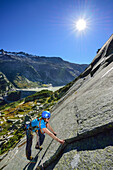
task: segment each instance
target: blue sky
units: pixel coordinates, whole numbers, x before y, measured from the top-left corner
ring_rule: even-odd
[[[12,52],[17,52],[21,51],[35,55],[41,56],[60,57],[65,60],[70,62],[83,64],[85,63],[89,64],[95,56],[98,49],[101,48],[111,35],[113,32],[113,0],[0,0],[0,48]],[[86,20],[87,26],[85,30],[80,32],[76,30],[75,23],[79,18],[83,18]]]

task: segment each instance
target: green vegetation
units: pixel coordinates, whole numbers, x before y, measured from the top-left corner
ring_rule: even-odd
[[[42,84],[39,82],[34,82],[30,81],[26,78],[23,76],[21,76],[17,74],[16,79],[15,77],[14,82],[15,86],[21,89],[26,88],[31,88],[42,87]]]
[[[12,137],[7,141],[9,142],[4,142],[6,143],[2,144],[0,151],[0,154],[2,154],[10,149],[10,148],[15,146],[15,144],[17,144],[21,137],[22,138],[24,135],[24,128],[19,128],[17,131],[16,129],[12,135]]]
[[[53,92],[48,90],[42,90],[42,91],[37,92],[34,94],[25,98],[25,102],[33,101],[37,99],[41,99],[40,101],[41,101],[41,103],[44,103],[45,102],[45,100],[47,97],[50,97],[52,95]],[[42,101],[41,100],[42,100]]]
[[[7,104],[4,105],[0,107],[0,110],[4,110],[5,108],[5,110],[9,108],[18,106],[20,104],[24,101],[24,99],[20,99],[20,100]]]
[[[66,93],[73,84],[79,79],[81,75],[79,76],[74,80],[63,87],[56,91],[54,93],[55,98],[58,100],[66,94]]]

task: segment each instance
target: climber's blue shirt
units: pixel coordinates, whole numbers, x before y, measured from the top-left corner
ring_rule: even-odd
[[[31,131],[35,132],[35,131],[40,129],[41,127],[41,131],[43,128],[46,128],[47,121],[46,123],[42,118],[41,123],[40,120],[38,120],[37,118],[31,121],[31,126],[33,127],[38,126],[39,127],[39,123],[40,121],[40,128],[37,128],[36,128]],[[40,118],[39,117],[39,119],[40,119]]]

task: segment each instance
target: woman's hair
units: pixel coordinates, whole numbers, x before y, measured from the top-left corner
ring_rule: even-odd
[[[47,119],[45,118],[41,118],[45,121]]]

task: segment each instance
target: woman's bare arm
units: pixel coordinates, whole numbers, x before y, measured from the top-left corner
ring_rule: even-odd
[[[48,122],[47,124],[47,128],[54,134],[56,134]]]
[[[64,144],[65,141],[60,139],[57,137],[46,128],[43,128],[42,130],[51,137],[57,141],[62,144]]]

